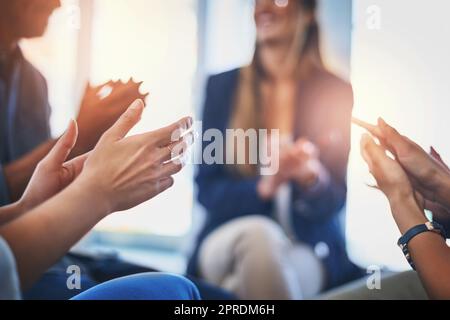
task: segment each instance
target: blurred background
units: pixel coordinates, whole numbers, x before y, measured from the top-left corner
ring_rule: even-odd
[[[54,136],[61,134],[70,118],[76,116],[81,94],[88,80],[97,85],[112,78],[126,80],[131,77],[144,82],[144,89],[150,92],[149,107],[135,132],[156,128],[186,115],[194,115],[198,120],[201,110],[205,81],[208,75],[232,69],[247,64],[252,57],[255,32],[252,17],[253,1],[246,0],[63,0],[63,6],[53,15],[46,36],[40,39],[23,41],[22,46],[25,54],[47,78],[53,112],[51,122]],[[382,116],[425,147],[432,145],[446,158],[450,158],[446,119],[450,113],[450,45],[445,42],[450,36],[450,26],[447,22],[450,3],[446,0],[383,0],[320,0],[320,21],[322,28],[322,45],[326,64],[333,72],[352,82],[355,93],[355,115],[371,122]],[[82,246],[94,250],[117,250],[125,259],[167,271],[183,272],[192,242],[202,222],[203,211],[195,202],[195,189],[192,180],[195,168],[190,167],[177,177],[175,187],[151,202],[134,209],[132,214],[116,214],[104,221],[82,242]],[[401,271],[408,267],[395,244],[399,235],[388,210],[387,203],[380,193],[367,187],[372,181],[359,155],[359,138],[362,132],[355,127],[352,136],[353,145],[349,170],[349,193],[346,225],[350,256],[360,266],[378,265]]]

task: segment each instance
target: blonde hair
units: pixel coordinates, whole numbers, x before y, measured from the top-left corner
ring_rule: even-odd
[[[261,94],[260,87],[261,81],[264,77],[264,70],[259,59],[259,49],[257,44],[252,62],[249,66],[243,67],[240,71],[237,88],[234,98],[232,113],[229,125],[230,129],[262,129],[261,108]],[[315,14],[316,1],[312,0],[297,0],[303,4],[301,8],[310,12],[313,16],[312,22],[304,33],[300,20],[292,43],[291,48],[283,68],[286,70],[291,70],[299,77],[306,74],[303,69],[308,69],[313,66],[321,68],[324,68],[320,52],[319,43],[319,29]],[[245,164],[237,164],[232,166],[231,170],[241,176],[248,177],[253,177],[258,175],[258,165],[247,163]],[[235,146],[235,150],[225,150],[228,152],[238,153]],[[227,146],[234,145],[227,142]],[[246,150],[250,149],[246,145]]]

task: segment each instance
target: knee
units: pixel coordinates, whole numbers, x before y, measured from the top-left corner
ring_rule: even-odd
[[[76,300],[199,300],[200,296],[197,288],[192,282],[185,278],[177,275],[162,273],[148,273],[144,274],[139,274],[113,280],[99,285],[85,292],[74,298]]]
[[[149,275],[148,281],[152,283],[155,288],[160,288],[160,293],[165,296],[161,298],[164,300],[201,300],[200,295],[197,287],[188,279],[182,276],[172,274],[164,273],[155,273]]]
[[[253,247],[254,246],[270,248],[275,246],[275,247],[286,244],[287,238],[281,227],[274,221],[268,218],[259,216],[250,216],[252,217],[244,218],[241,222],[241,234],[240,241]]]

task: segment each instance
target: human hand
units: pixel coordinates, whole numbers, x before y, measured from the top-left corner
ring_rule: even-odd
[[[78,180],[80,187],[88,192],[95,192],[97,201],[103,206],[105,214],[129,209],[156,196],[172,186],[174,182],[172,176],[182,169],[183,163],[173,158],[182,156],[193,142],[193,134],[182,135],[192,127],[193,121],[189,116],[167,127],[155,131],[126,138],[127,133],[139,122],[144,109],[144,103],[137,99],[119,119],[102,137],[91,153]],[[176,149],[177,154],[173,154]]]
[[[276,193],[279,187],[283,184],[289,181],[294,181],[302,187],[307,189],[316,184],[320,176],[324,175],[325,171],[319,159],[319,152],[315,145],[306,139],[300,138],[292,145],[282,146],[279,156],[279,170],[276,175],[263,177],[260,182],[258,187],[260,195],[264,198],[272,198]]]
[[[424,204],[427,209],[432,208],[437,212],[437,208],[450,208],[450,171],[437,152],[433,148],[430,155],[424,151],[421,147],[407,137],[401,135],[393,128],[380,118],[377,126],[370,125],[354,118],[354,123],[363,127],[380,140],[381,144],[392,153],[408,175],[411,182],[415,190],[420,193],[424,201]],[[437,205],[432,204],[437,203]]]
[[[77,178],[80,173],[87,158],[87,154],[78,157],[68,162],[65,162],[73,148],[77,140],[78,132],[77,123],[72,120],[67,130],[64,134],[56,143],[49,153],[38,165],[24,193],[19,202],[22,207],[27,211],[35,207],[44,202],[63,190]]]
[[[378,188],[387,196],[389,200],[406,199],[414,196],[414,190],[407,174],[398,162],[387,156],[385,149],[384,148],[376,144],[372,137],[367,134],[364,134],[361,140],[361,155],[368,165],[370,171],[377,182]]]
[[[386,150],[381,146],[376,144],[372,137],[367,134],[362,136],[361,145],[361,153],[377,183],[378,188],[387,196],[395,219],[399,228],[402,233],[414,226],[426,222],[426,219],[423,213],[424,208],[421,205],[420,194],[416,193],[409,179],[407,174],[398,162],[392,159],[386,154]]]
[[[425,209],[431,211],[433,214],[433,218],[442,221],[450,221],[450,210],[438,202],[436,202],[436,199],[426,199],[419,191],[418,198],[423,199],[423,205]],[[448,165],[444,162],[439,153],[431,146],[430,155],[431,156],[450,172]]]
[[[110,128],[125,111],[127,106],[137,99],[144,99],[149,94],[141,94],[139,90],[142,85],[131,80],[126,83],[120,81],[116,82],[110,81],[99,86],[93,87],[88,83],[80,108],[77,120],[79,128],[79,139],[72,153],[75,156],[88,152],[95,146],[102,135],[106,130]]]

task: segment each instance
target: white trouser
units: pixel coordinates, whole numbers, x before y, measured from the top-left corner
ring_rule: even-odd
[[[324,285],[324,269],[321,262],[315,255],[312,249],[305,245],[291,242],[277,223],[261,216],[251,216],[234,220],[222,226],[208,236],[203,243],[200,249],[199,260],[199,269],[201,276],[210,282],[232,292],[242,299],[249,300],[259,299],[263,300],[272,299],[297,300],[311,298],[319,294]]]

